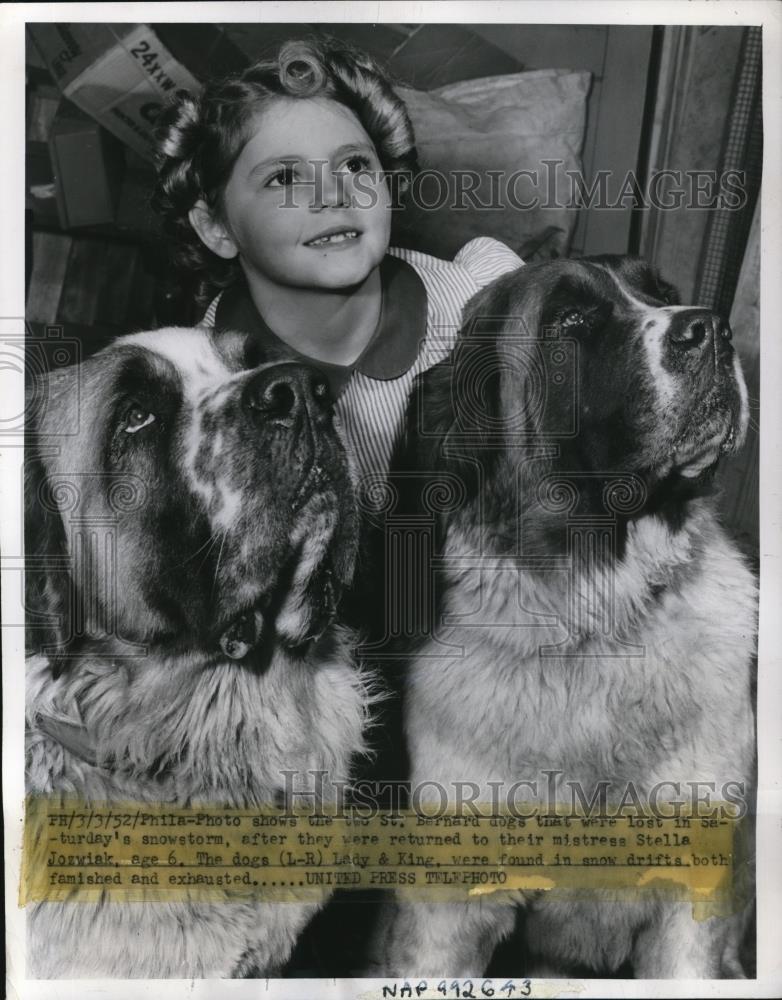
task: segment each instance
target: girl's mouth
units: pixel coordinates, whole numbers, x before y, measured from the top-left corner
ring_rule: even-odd
[[[347,243],[359,239],[360,233],[354,229],[341,229],[334,231],[325,233],[312,240],[309,241],[304,245],[316,248]]]

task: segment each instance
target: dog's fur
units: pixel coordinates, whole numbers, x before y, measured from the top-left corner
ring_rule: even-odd
[[[485,793],[491,782],[538,781],[540,800],[527,789],[527,801],[543,804],[547,770],[561,772],[561,782],[579,782],[589,799],[600,781],[611,781],[608,803],[631,781],[643,802],[655,782],[679,782],[681,791],[665,787],[659,802],[688,796],[688,781],[715,781],[717,799],[726,781],[743,782],[748,796],[754,779],[754,725],[750,690],[756,619],[756,589],[752,574],[715,517],[708,482],[720,455],[740,447],[748,421],[746,390],[727,326],[706,311],[677,306],[674,294],[643,261],[607,257],[527,266],[491,284],[471,301],[453,356],[423,375],[411,399],[407,440],[400,462],[411,507],[444,473],[451,513],[436,512],[442,571],[434,642],[430,628],[410,644],[404,715],[413,785],[437,781],[454,796],[455,782],[476,782]],[[386,915],[377,955],[384,975],[473,976],[484,973],[495,944],[512,931],[515,903],[526,903],[527,962],[562,975],[580,967],[606,973],[631,960],[638,978],[741,976],[738,953],[745,914],[695,921],[690,906],[645,894],[630,902],[496,893],[462,904],[420,904],[399,897]],[[609,542],[590,550],[586,525]],[[463,648],[463,655],[445,656],[443,642]],[[460,479],[461,504],[453,503],[453,477]]]
[[[325,385],[306,367],[274,361],[248,370],[243,337],[222,334],[218,342],[203,329],[167,329],[123,337],[81,365],[50,374],[32,393],[36,411],[27,472],[30,635],[49,646],[27,660],[27,792],[76,795],[87,801],[118,801],[246,807],[282,801],[286,771],[296,771],[296,791],[316,786],[312,770],[329,772],[318,792],[328,799],[331,780],[347,780],[352,755],[361,752],[372,688],[351,660],[351,636],[332,622],[340,590],[351,578],[357,543],[357,516],[346,456],[333,428]],[[284,964],[301,929],[319,902],[160,902],[41,903],[28,908],[28,975],[32,977],[202,978],[268,974]],[[53,616],[54,628],[42,633],[43,614]]]

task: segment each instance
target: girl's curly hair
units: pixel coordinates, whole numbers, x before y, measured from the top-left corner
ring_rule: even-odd
[[[189,222],[188,213],[200,198],[214,211],[220,212],[220,199],[237,158],[252,134],[252,117],[277,97],[327,97],[352,110],[373,142],[384,171],[414,173],[417,168],[415,138],[405,104],[393,90],[387,76],[370,56],[331,37],[286,41],[275,59],[263,60],[232,76],[207,84],[198,97],[181,90],[161,114],[158,124],[158,177],[153,203],[174,243],[174,262],[199,279],[199,297],[203,301],[233,282],[239,273],[238,261],[219,258],[203,244]]]

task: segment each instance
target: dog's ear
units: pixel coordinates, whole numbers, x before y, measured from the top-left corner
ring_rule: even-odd
[[[492,488],[505,454],[504,398],[508,376],[507,363],[503,357],[507,332],[515,331],[528,341],[538,330],[526,330],[527,301],[517,290],[526,284],[519,272],[511,272],[486,286],[465,305],[459,334],[449,355],[416,378],[408,403],[404,433],[389,470],[395,515],[423,515],[433,521],[434,534],[413,557],[406,541],[394,550],[387,549],[396,583],[406,595],[422,595],[421,574],[428,572],[426,551],[443,552],[452,526],[465,527],[467,550],[481,549],[486,528],[501,521],[494,509],[508,492]],[[428,600],[441,601],[436,573],[425,584],[430,590],[421,603],[409,602],[404,628],[406,634],[426,635],[436,626]]]
[[[403,439],[392,466],[408,473],[413,470],[428,478],[429,488],[436,487],[438,474],[448,477],[451,484],[445,492],[451,492],[455,483],[468,499],[474,497],[496,456],[499,432],[502,424],[500,382],[502,374],[496,340],[508,322],[509,282],[506,276],[483,288],[465,306],[459,335],[449,356],[416,378],[408,405]]]
[[[72,591],[68,564],[66,539],[61,517],[49,487],[46,471],[39,423],[33,400],[46,397],[47,380],[43,378],[28,386],[25,432],[24,497],[26,646],[28,654],[43,653],[49,657],[55,677],[61,672],[64,662],[58,655],[58,651],[64,650],[71,628]]]

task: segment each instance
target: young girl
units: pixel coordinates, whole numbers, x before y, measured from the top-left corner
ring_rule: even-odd
[[[181,93],[162,121],[157,202],[167,224],[179,240],[178,261],[199,274],[205,295],[217,293],[202,322],[219,330],[237,329],[255,337],[262,346],[319,367],[327,377],[335,400],[335,413],[358,469],[360,490],[386,474],[415,375],[442,359],[453,345],[464,303],[485,284],[522,263],[506,245],[486,238],[471,240],[450,263],[415,251],[388,248],[395,187],[402,189],[417,167],[414,136],[406,108],[377,64],[367,56],[332,39],[287,42],[274,60],[259,62],[235,76],[207,86],[198,98]]]

